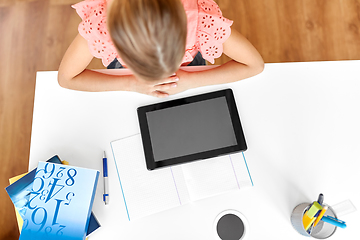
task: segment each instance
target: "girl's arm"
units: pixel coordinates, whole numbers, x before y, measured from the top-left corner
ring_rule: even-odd
[[[264,62],[260,54],[250,42],[241,34],[237,30],[232,30],[230,35],[223,45],[223,52],[232,59],[232,60],[218,67],[200,72],[188,72],[180,70],[176,73],[180,80],[177,87],[167,92],[170,94],[174,94],[183,91],[187,89],[210,85],[220,84],[233,82],[254,76],[262,72],[264,68]]]
[[[152,82],[143,81],[132,75],[124,76],[116,76],[104,74],[86,69],[93,58],[89,50],[87,41],[82,36],[78,34],[67,50],[60,64],[58,74],[58,81],[60,86],[74,90],[89,91],[134,91],[158,97],[165,97],[169,95],[164,92],[176,85],[177,78],[175,77]]]

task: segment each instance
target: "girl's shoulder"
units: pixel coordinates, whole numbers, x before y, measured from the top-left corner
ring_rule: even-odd
[[[232,21],[224,17],[217,3],[212,0],[182,0],[186,12],[188,17],[188,29],[187,50],[184,58],[184,62],[191,60],[195,52],[200,51],[202,54],[203,58],[212,63],[214,63],[214,59],[220,57],[223,51],[223,43],[227,40],[231,33],[231,29]],[[194,9],[196,13],[194,15]]]
[[[73,5],[72,6],[75,10],[82,20],[78,27],[79,34],[88,42],[89,49],[92,55],[97,58],[101,58],[104,66],[108,66],[116,57],[120,60],[115,47],[112,42],[107,30],[106,26],[106,22],[107,0],[86,0]]]
[[[76,10],[76,11],[81,18],[82,19],[84,19],[92,15],[93,11],[96,15],[96,13],[102,6],[105,10],[107,1],[105,0],[85,0],[71,6]]]

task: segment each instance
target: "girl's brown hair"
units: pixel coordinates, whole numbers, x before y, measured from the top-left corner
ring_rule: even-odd
[[[107,19],[108,29],[114,44],[120,56],[124,62],[135,74],[144,79],[149,80],[157,80],[165,78],[176,72],[181,64],[185,51],[187,28],[187,17],[183,6],[180,0],[112,0]]]

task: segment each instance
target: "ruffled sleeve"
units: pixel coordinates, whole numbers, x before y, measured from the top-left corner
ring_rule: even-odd
[[[122,62],[117,53],[115,47],[112,42],[109,34],[106,27],[106,0],[86,0],[76,4],[72,6],[76,11],[82,20],[78,27],[79,34],[85,39],[87,40],[90,52],[94,57],[102,59],[102,62],[105,67],[109,65],[117,57],[121,63]]]
[[[223,43],[227,40],[231,33],[231,29],[230,27],[234,21],[232,21],[223,17],[220,9],[216,3],[212,0],[198,0],[198,8],[199,14],[198,18],[197,35],[198,49],[201,53],[204,59],[214,64],[214,59],[220,57],[223,52]]]

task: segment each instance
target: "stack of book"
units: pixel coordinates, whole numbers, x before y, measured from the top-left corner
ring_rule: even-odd
[[[10,179],[10,185],[6,189],[15,207],[20,233],[20,240],[26,240],[35,239],[40,240],[45,239],[49,240],[64,239],[84,240],[88,235],[100,227],[100,225],[91,211],[94,199],[99,175],[99,171],[66,165],[62,163],[57,155],[45,162],[39,162],[38,167],[28,173]]]

